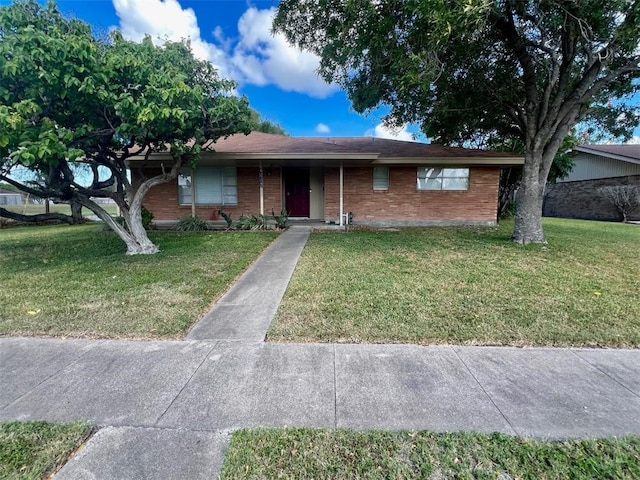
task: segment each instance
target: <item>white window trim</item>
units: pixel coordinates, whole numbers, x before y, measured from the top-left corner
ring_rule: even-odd
[[[417,168],[416,187],[418,191],[468,191],[470,184],[470,168],[466,167],[460,167],[456,168],[450,167],[432,167],[422,166]],[[421,187],[420,180],[429,178],[425,176],[421,176],[421,170],[428,170],[431,169],[433,170],[440,169],[440,173],[436,176],[430,179],[440,179],[440,188],[433,188]],[[465,188],[444,188],[444,182],[447,179],[466,179],[466,184]],[[447,175],[447,172],[452,170],[466,170],[466,176],[452,175],[451,174]]]

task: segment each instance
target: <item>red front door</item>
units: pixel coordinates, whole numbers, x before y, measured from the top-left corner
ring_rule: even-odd
[[[290,168],[284,170],[285,207],[290,217],[310,217],[310,172],[308,168]]]

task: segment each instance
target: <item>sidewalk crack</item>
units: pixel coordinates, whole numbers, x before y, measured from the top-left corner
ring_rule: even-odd
[[[76,358],[72,360],[38,383],[18,397],[6,404],[0,406],[0,410],[3,410],[9,407],[18,402],[42,385],[44,384],[68,368],[75,364],[79,362],[95,348],[96,348],[97,342],[87,344],[86,350],[82,353]]]
[[[629,392],[635,397],[640,398],[640,394],[639,394],[629,387],[605,371],[600,368],[596,365],[592,364],[591,362],[580,355],[579,351],[571,349],[569,350],[582,361],[591,367],[595,369],[620,386]]]
[[[489,400],[504,419],[516,435],[521,436],[521,433],[515,427],[511,422],[504,412],[499,407],[491,396],[486,390],[479,380],[464,360],[459,354],[456,348],[454,346],[452,349],[455,354],[470,374],[474,379],[482,391]]]
[[[158,425],[158,424],[170,409],[185,389],[190,383],[196,374],[205,362],[212,352],[220,342],[216,341],[211,347],[209,351],[205,354],[203,359],[181,388],[161,415],[157,418],[153,424],[154,427]]]

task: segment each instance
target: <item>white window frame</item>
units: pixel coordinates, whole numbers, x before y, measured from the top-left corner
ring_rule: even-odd
[[[236,167],[223,167],[203,166],[195,169],[195,181],[192,189],[193,174],[191,168],[183,168],[180,173],[178,179],[178,201],[179,205],[192,205],[192,190],[195,195],[195,205],[238,205],[237,171]]]
[[[422,191],[465,191],[469,189],[470,168],[466,167],[455,168],[435,167],[417,167],[417,190]]]
[[[373,191],[387,191],[389,188],[389,166],[377,166],[373,168]]]

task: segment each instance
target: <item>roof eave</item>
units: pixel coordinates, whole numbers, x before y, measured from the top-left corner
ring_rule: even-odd
[[[381,157],[372,162],[375,165],[459,165],[482,166],[515,166],[524,164],[524,157],[486,157],[482,158],[476,157],[433,157],[429,158],[421,157]]]
[[[362,153],[267,153],[238,153],[216,152],[203,152],[201,158],[205,159],[236,160],[330,160],[334,161],[363,160],[367,160],[374,161],[378,156],[378,154]],[[155,153],[150,156],[148,160],[157,161],[173,160],[173,157],[167,153]],[[128,159],[130,161],[137,162],[145,160],[145,156],[135,156]]]
[[[635,164],[640,164],[640,159],[636,159],[631,157],[615,154],[597,149],[594,149],[582,146],[578,146],[573,148],[573,150],[583,153],[610,158],[616,160],[623,161]]]

